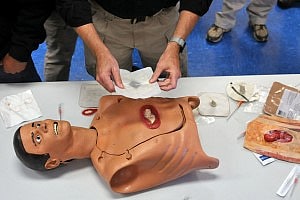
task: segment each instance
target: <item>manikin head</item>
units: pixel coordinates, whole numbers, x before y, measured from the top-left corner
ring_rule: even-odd
[[[22,126],[17,129],[14,136],[13,143],[16,155],[20,159],[23,164],[29,168],[36,170],[43,171],[56,168],[66,161],[59,158],[62,158],[61,152],[67,151],[68,145],[72,140],[71,129],[70,124],[66,121],[43,120],[45,121],[39,121],[26,124]]]
[[[20,128],[22,127],[19,127],[16,131],[14,135],[13,143],[16,155],[21,160],[23,164],[29,168],[34,169],[32,170],[44,171],[46,170],[45,165],[46,162],[49,158],[49,154],[40,155],[27,153],[24,148],[20,133]]]

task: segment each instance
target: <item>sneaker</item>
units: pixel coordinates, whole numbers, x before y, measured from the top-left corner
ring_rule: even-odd
[[[266,42],[268,39],[268,31],[266,25],[262,24],[253,24],[255,25],[251,25],[253,33],[253,37],[254,37],[256,41],[261,42]]]
[[[209,28],[209,29],[207,33],[207,35],[206,39],[211,42],[217,43],[218,42],[222,39],[224,33],[225,33],[230,31],[230,29],[224,29],[214,24]]]

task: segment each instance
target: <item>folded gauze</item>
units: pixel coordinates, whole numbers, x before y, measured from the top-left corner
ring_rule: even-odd
[[[148,67],[132,72],[124,69],[120,69],[120,74],[125,88],[123,89],[119,88],[115,85],[116,94],[122,95],[131,98],[135,99],[142,98],[146,98],[151,97],[157,95],[161,92],[160,88],[157,82],[151,83],[149,83],[149,81],[152,76],[153,72],[151,67]]]
[[[28,121],[39,117],[42,115],[37,103],[31,91],[32,90],[27,90],[27,91],[14,95],[7,96],[1,99],[0,104],[0,112],[6,128],[12,127],[25,121]]]

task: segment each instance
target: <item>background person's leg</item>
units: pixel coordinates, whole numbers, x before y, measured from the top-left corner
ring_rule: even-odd
[[[72,28],[65,24],[63,20],[55,10],[44,24],[47,36],[46,39],[47,50],[45,56],[44,69],[44,73],[45,81],[67,81],[69,78],[70,69],[72,57],[75,49],[77,38],[77,34]]]

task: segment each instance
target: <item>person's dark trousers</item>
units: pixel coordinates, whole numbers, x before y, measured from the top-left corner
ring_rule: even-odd
[[[25,69],[22,71],[18,73],[13,74],[7,73],[4,72],[3,67],[4,66],[0,65],[0,83],[10,83],[29,82],[41,82],[41,79],[36,69],[32,60],[33,59],[30,59]]]

